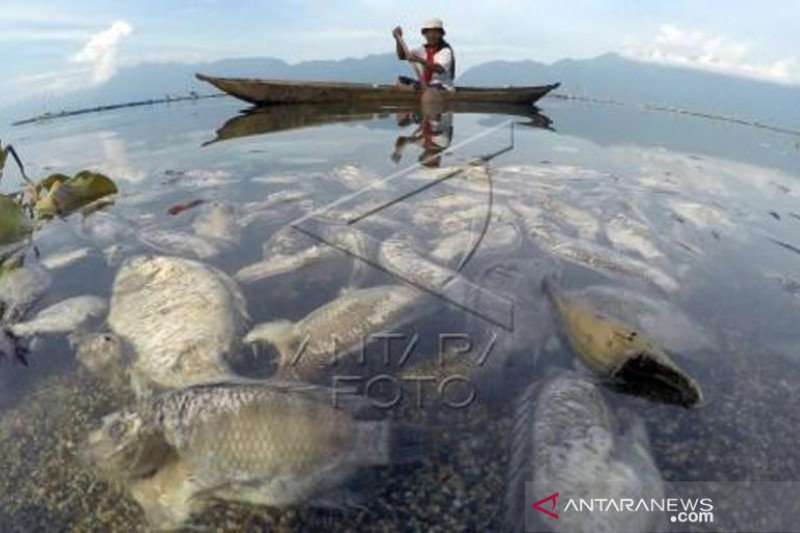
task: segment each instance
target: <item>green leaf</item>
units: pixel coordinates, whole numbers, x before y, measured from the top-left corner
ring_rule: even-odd
[[[55,216],[66,216],[92,203],[117,193],[118,189],[113,181],[105,175],[88,171],[82,171],[72,178],[64,179],[63,175],[56,174],[44,179],[41,185],[48,189],[46,196],[37,201],[34,208],[38,217],[43,218],[49,218]]]
[[[14,200],[5,196],[0,196],[0,246],[4,246],[10,244],[23,240],[32,230],[32,226],[31,222]]]

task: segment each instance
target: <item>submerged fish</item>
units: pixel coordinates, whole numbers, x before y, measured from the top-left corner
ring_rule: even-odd
[[[202,207],[200,212],[193,222],[192,229],[197,236],[208,240],[222,246],[233,244],[237,243],[240,239],[241,230],[236,218],[237,214],[235,209],[231,205],[220,202],[214,202],[210,204]]]
[[[164,230],[153,227],[143,228],[139,236],[140,240],[145,244],[156,250],[166,253],[175,254],[190,255],[202,259],[206,259],[216,255],[221,251],[216,242],[210,240],[192,233],[182,231]]]
[[[591,307],[609,318],[632,325],[642,331],[647,331],[648,336],[658,345],[667,350],[684,354],[706,350],[713,350],[717,348],[717,340],[713,334],[687,315],[680,309],[665,299],[648,296],[639,292],[613,285],[595,285],[570,294],[571,298],[590,303]]]
[[[332,226],[322,225],[313,226],[315,239],[290,226],[280,231],[264,244],[264,259],[241,269],[235,274],[236,279],[243,282],[254,282],[298,270],[347,253],[353,259],[353,270],[351,281],[361,278],[368,268],[362,259],[368,256],[367,245],[370,238],[359,230],[349,226],[341,226],[337,224]]]
[[[113,333],[87,333],[80,332],[71,334],[69,338],[76,358],[80,364],[95,376],[107,383],[115,386],[126,387],[129,383],[127,372],[127,366],[129,362],[129,351],[121,338]]]
[[[702,399],[702,392],[696,381],[682,370],[650,339],[645,334],[599,314],[578,302],[563,295],[549,280],[545,280],[542,288],[553,304],[563,331],[574,353],[593,370],[619,380],[622,387],[672,403],[676,403],[689,407]]]
[[[525,510],[531,503],[525,499],[525,482],[530,483],[532,495],[546,495],[557,489],[566,498],[646,499],[664,497],[663,480],[650,452],[647,432],[641,420],[637,419],[620,432],[619,424],[597,386],[573,373],[566,373],[542,383],[532,384],[519,399],[516,410],[509,470],[508,509],[509,527],[522,532],[524,526],[546,529],[557,532],[642,532],[654,530],[658,515],[647,510],[610,512],[574,512],[559,506],[559,520],[550,520],[545,524],[524,524]],[[532,520],[538,520],[538,513],[533,513]]]
[[[329,389],[288,382],[251,382],[244,381],[198,385],[161,394],[135,407],[105,417],[101,427],[89,435],[89,456],[108,475],[128,481],[161,474],[163,489],[173,496],[186,495],[190,498],[166,498],[162,506],[185,505],[193,498],[198,504],[207,498],[234,500],[275,507],[336,501],[333,491],[363,467],[417,459],[421,455],[423,441],[419,428],[394,425],[389,421],[361,421],[351,412],[336,407],[336,398]],[[189,513],[185,506],[166,512],[167,517],[186,517]],[[157,522],[160,515],[150,510],[148,516],[155,527],[165,525]]]
[[[77,262],[86,257],[91,253],[92,249],[88,247],[80,247],[80,248],[68,250],[51,254],[42,259],[42,264],[48,269],[52,270],[69,266]]]
[[[94,296],[80,296],[67,299],[51,306],[41,311],[32,319],[10,325],[9,329],[15,336],[30,336],[38,334],[68,333],[73,331],[90,319],[105,313],[107,306],[105,299]]]
[[[565,260],[602,272],[621,273],[631,275],[652,283],[668,293],[678,290],[679,286],[677,281],[661,269],[594,243],[557,235],[552,235],[552,243],[546,243],[546,247],[549,251]]]
[[[112,288],[111,305],[108,322],[112,330],[133,346],[136,353],[134,368],[146,381],[162,387],[178,387],[204,380],[220,379],[230,372],[228,363],[240,356],[240,339],[249,321],[244,298],[235,282],[225,274],[212,267],[188,259],[160,256],[151,257],[141,256],[128,260],[118,272]]]
[[[18,320],[46,293],[52,282],[52,277],[49,271],[37,258],[33,252],[20,252],[0,263],[0,317],[5,322],[12,322]]]
[[[245,337],[245,341],[268,343],[277,351],[280,357],[279,365],[282,370],[294,371],[300,374],[312,373],[346,355],[376,334],[390,332],[413,318],[423,293],[417,289],[398,285],[388,285],[361,289],[347,289],[336,299],[318,308],[303,319],[295,323],[283,320],[256,325]]]
[[[615,247],[625,250],[634,252],[646,259],[651,259],[662,256],[664,254],[647,238],[650,232],[646,226],[634,220],[623,214],[617,214],[607,225],[605,229],[606,236]]]

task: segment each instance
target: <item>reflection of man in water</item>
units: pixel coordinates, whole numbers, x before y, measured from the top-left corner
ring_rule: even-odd
[[[422,152],[418,160],[425,166],[435,168],[439,167],[441,163],[441,155],[451,143],[453,134],[453,112],[441,112],[434,114],[428,114],[420,121],[414,119],[410,112],[398,117],[398,125],[403,126],[419,121],[419,125],[410,136],[398,136],[391,158],[396,164],[400,162],[403,150],[407,144],[416,144],[422,147]]]

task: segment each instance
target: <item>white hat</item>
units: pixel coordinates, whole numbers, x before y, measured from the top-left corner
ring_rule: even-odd
[[[445,32],[442,20],[438,18],[433,18],[426,21],[423,25],[421,31],[423,33],[429,29],[437,29],[441,30],[444,35]]]

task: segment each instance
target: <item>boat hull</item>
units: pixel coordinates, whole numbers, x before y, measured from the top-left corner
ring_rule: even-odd
[[[372,102],[386,104],[412,104],[420,100],[421,91],[415,91],[408,87],[389,85],[375,85],[356,83],[295,81],[285,80],[213,77],[197,73],[197,79],[208,82],[227,94],[256,105],[311,103],[327,103],[348,102],[357,103]],[[442,91],[443,100],[449,102],[524,104],[531,105],[559,86],[559,84],[541,86],[496,88],[459,87],[454,91]]]

